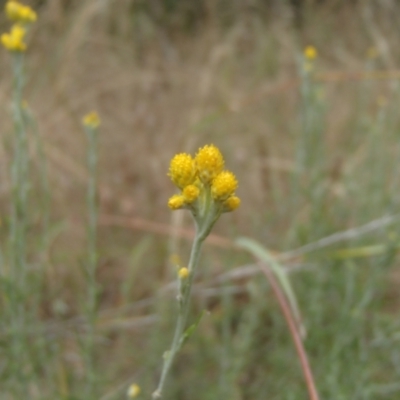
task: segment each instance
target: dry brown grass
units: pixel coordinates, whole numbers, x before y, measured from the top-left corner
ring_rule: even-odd
[[[291,10],[280,6],[267,22],[250,13],[237,16],[237,23],[229,29],[220,29],[212,18],[193,35],[172,35],[143,15],[134,16],[129,11],[129,2],[101,6],[101,2],[85,1],[63,12],[61,1],[53,1],[40,9],[40,19],[33,32],[29,60],[29,77],[27,99],[37,117],[49,161],[54,200],[53,219],[69,220],[69,224],[56,245],[60,247],[68,246],[68,252],[79,249],[85,234],[84,196],[86,175],[85,166],[85,139],[80,126],[81,115],[94,108],[102,116],[100,201],[102,214],[149,220],[148,224],[134,227],[136,241],[142,232],[161,233],[153,224],[170,225],[170,213],[165,204],[173,189],[165,174],[169,160],[176,151],[193,151],[203,143],[212,142],[217,144],[227,156],[227,162],[238,176],[240,183],[239,194],[243,200],[243,206],[238,214],[226,216],[218,225],[217,231],[228,236],[233,226],[243,234],[255,234],[266,222],[263,218],[254,220],[254,210],[273,210],[276,205],[271,194],[275,190],[285,193],[293,163],[294,136],[298,125],[295,115],[298,104],[296,59],[303,45],[313,43],[320,52],[320,70],[328,70],[321,79],[331,81],[329,70],[340,71],[339,79],[327,85],[325,96],[329,97],[330,105],[326,135],[333,156],[329,168],[341,168],[340,149],[351,114],[351,98],[356,94],[358,82],[352,84],[352,73],[362,70],[365,64],[365,53],[370,46],[375,46],[379,54],[378,62],[382,67],[395,65],[397,57],[394,38],[390,33],[397,22],[389,9],[370,6],[355,8],[343,7],[332,16],[330,7],[323,7],[310,14],[302,32],[291,26]],[[0,107],[4,133],[10,129],[10,120],[7,115],[9,92],[8,56],[2,51]],[[373,83],[375,93],[385,93],[394,82]],[[290,220],[281,220],[273,228],[285,231]],[[108,236],[108,225],[101,228],[103,240]],[[370,13],[379,11],[372,22]]]
[[[100,145],[100,247],[101,257],[98,279],[102,287],[101,310],[113,309],[150,296],[174,275],[166,269],[171,248],[187,251],[186,241],[191,225],[186,216],[171,215],[165,204],[174,190],[166,175],[170,158],[177,152],[186,151],[192,152],[205,143],[216,143],[226,157],[226,163],[238,177],[242,206],[237,213],[224,216],[217,224],[215,236],[211,237],[207,260],[216,265],[213,274],[224,271],[219,261],[229,253],[230,239],[238,233],[259,238],[277,250],[283,250],[281,243],[294,218],[307,220],[308,209],[286,211],[280,207],[280,201],[287,195],[294,166],[294,151],[298,129],[299,85],[296,61],[304,45],[313,44],[319,49],[318,79],[325,82],[324,91],[328,105],[326,132],[328,184],[332,186],[331,201],[351,202],[351,194],[344,193],[339,181],[363,156],[362,143],[358,154],[343,154],[352,125],[352,108],[361,85],[370,85],[370,99],[367,108],[373,116],[377,111],[375,100],[381,93],[390,99],[399,78],[396,68],[400,55],[396,33],[400,18],[394,2],[387,2],[380,7],[371,3],[337,8],[321,7],[309,13],[303,29],[299,31],[292,25],[292,14],[288,7],[278,6],[266,21],[249,12],[244,12],[231,27],[221,28],[212,16],[193,33],[176,33],[158,25],[143,13],[132,15],[128,1],[109,2],[83,1],[66,11],[62,9],[62,1],[53,0],[39,10],[39,21],[32,31],[26,98],[37,118],[49,165],[53,201],[52,224],[63,223],[62,228],[54,237],[48,250],[49,268],[44,290],[43,318],[52,320],[55,304],[60,299],[69,306],[63,317],[74,317],[80,314],[78,293],[84,290],[80,266],[84,243],[86,222],[85,195],[87,175],[85,165],[86,140],[81,127],[81,116],[94,108],[102,118]],[[0,148],[1,212],[6,216],[9,185],[6,170],[10,154],[7,140],[11,127],[9,113],[10,77],[8,56],[3,50],[0,54],[0,116],[3,141]],[[393,79],[372,79],[361,74],[367,63],[366,52],[373,45],[380,55],[373,62],[377,68],[395,70]],[[124,321],[100,319],[100,325],[105,329],[135,326],[136,315]],[[132,265],[131,251],[147,237],[153,242]],[[108,346],[116,346],[114,353],[123,356],[129,338],[123,335],[117,345],[112,334]],[[130,273],[136,288],[126,297],[121,293],[121,288]],[[223,256],[218,256],[220,247],[228,247]],[[339,219],[337,230],[348,226]],[[114,375],[128,367],[122,363]]]

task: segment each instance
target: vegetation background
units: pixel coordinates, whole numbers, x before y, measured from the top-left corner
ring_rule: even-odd
[[[245,235],[256,239],[279,256],[290,274],[307,331],[305,343],[321,399],[398,399],[400,395],[399,244],[400,80],[399,60],[400,4],[394,0],[377,1],[179,0],[55,0],[27,2],[38,12],[38,20],[31,30],[27,56],[25,100],[36,119],[39,137],[30,137],[31,177],[28,224],[29,278],[25,307],[30,310],[22,359],[17,360],[18,376],[7,367],[16,361],[10,349],[6,317],[0,323],[0,399],[123,399],[132,381],[141,385],[141,398],[150,398],[159,377],[162,353],[169,346],[175,321],[175,286],[177,265],[185,265],[193,234],[189,214],[167,210],[166,202],[175,189],[166,175],[171,157],[178,152],[195,152],[202,145],[214,142],[224,154],[228,168],[238,176],[241,208],[221,217],[205,247],[193,301],[193,316],[208,311],[174,365],[166,399],[308,399],[299,363],[284,319],[266,281],[248,255],[233,246],[234,238]],[[99,140],[98,315],[96,326],[94,371],[88,371],[83,343],[86,332],[85,304],[88,283],[85,275],[87,214],[86,205],[87,175],[86,164],[87,141],[81,126],[82,115],[94,109],[102,116]],[[10,115],[11,66],[9,53],[0,51],[0,111],[1,131],[0,182],[1,242],[6,246],[9,233],[12,119]],[[310,44],[319,52],[310,72],[304,64],[303,49]],[[95,393],[87,393],[87,376],[96,375]],[[43,192],[43,165],[47,165],[49,191]],[[2,260],[2,280],[7,274],[7,259]],[[9,29],[2,14],[0,28]],[[0,302],[3,310],[8,306],[4,296]]]

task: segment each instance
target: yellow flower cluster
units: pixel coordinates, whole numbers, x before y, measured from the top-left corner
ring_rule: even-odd
[[[199,202],[207,202],[210,198],[216,206],[223,212],[234,211],[240,204],[240,200],[235,194],[238,184],[235,175],[231,172],[224,170],[224,159],[219,149],[213,145],[206,145],[198,150],[194,158],[190,155],[185,153],[177,154],[171,161],[168,175],[169,175],[173,183],[181,190],[181,194],[175,194],[169,199],[168,206],[173,210],[184,208],[188,208],[195,211],[200,207]]]
[[[16,1],[9,0],[6,4],[5,9],[6,14],[9,19],[15,22],[23,24],[31,23],[36,21],[37,15],[29,6],[25,6]]]
[[[10,51],[21,52],[25,51],[27,46],[24,40],[26,34],[26,30],[21,26],[16,24],[11,27],[10,33],[5,33],[1,35],[1,41],[3,45],[6,49]]]
[[[6,4],[5,9],[6,14],[9,19],[15,23],[11,28],[9,33],[5,33],[1,35],[1,43],[7,50],[15,52],[22,52],[26,50],[27,46],[24,41],[26,34],[26,25],[36,21],[37,17],[36,13],[28,6],[25,6],[16,1],[9,0]]]

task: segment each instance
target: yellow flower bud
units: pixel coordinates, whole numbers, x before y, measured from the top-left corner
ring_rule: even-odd
[[[183,280],[184,279],[186,279],[189,275],[190,272],[189,272],[188,268],[184,267],[179,269],[178,274],[179,278]]]
[[[232,172],[228,171],[223,171],[215,177],[212,183],[211,190],[213,198],[218,201],[223,201],[227,199],[233,195],[238,186],[238,182],[235,176]]]
[[[178,195],[176,194],[171,197],[168,202],[168,207],[173,210],[176,210],[182,208],[185,204],[185,199],[182,195]]]
[[[168,174],[175,185],[181,189],[193,183],[195,179],[196,175],[196,171],[194,161],[190,155],[185,153],[175,155],[170,164],[169,174]]]
[[[192,203],[197,199],[200,193],[200,189],[197,186],[193,185],[189,185],[185,187],[182,192],[183,196],[184,197],[187,204],[191,204]]]
[[[135,384],[131,384],[128,389],[127,394],[129,398],[134,398],[138,396],[140,394],[141,390],[139,386],[140,385]]]
[[[304,50],[304,57],[309,60],[313,60],[316,59],[318,54],[316,49],[314,46],[308,45]]]
[[[202,148],[201,147],[196,155],[195,161],[198,173],[201,180],[204,184],[210,184],[213,179],[223,170],[224,164],[224,160],[222,155],[219,149],[213,145],[207,145]]]
[[[224,211],[227,212],[233,211],[239,207],[241,203],[241,201],[239,197],[235,196],[232,196],[225,200],[224,204]]]
[[[101,121],[98,115],[94,110],[93,112],[89,113],[84,116],[82,121],[84,126],[88,128],[95,129],[99,127]]]

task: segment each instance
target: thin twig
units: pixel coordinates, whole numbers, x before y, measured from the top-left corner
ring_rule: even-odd
[[[376,219],[358,227],[335,233],[311,243],[309,243],[296,249],[282,253],[279,257],[280,260],[286,260],[323,248],[341,241],[354,239],[378,229],[385,227],[399,221],[400,219],[400,214],[395,214],[386,216]]]

